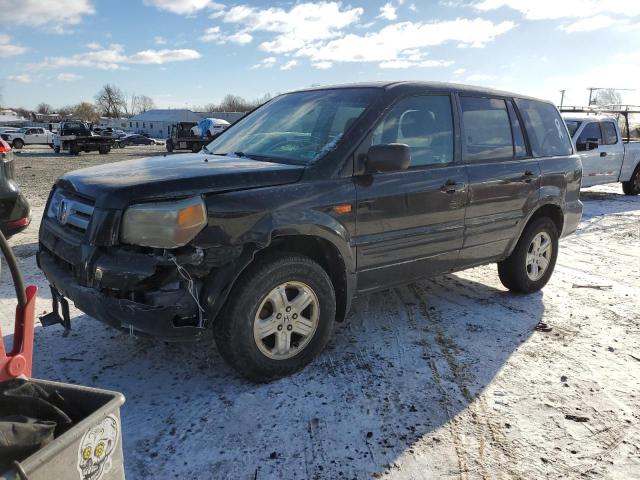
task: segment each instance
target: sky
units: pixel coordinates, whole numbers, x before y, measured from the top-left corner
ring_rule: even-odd
[[[112,82],[126,92],[151,96],[158,107],[185,108],[217,102],[229,92],[250,99],[311,86],[378,80],[423,80],[446,81],[494,87],[560,102],[560,89],[566,89],[564,105],[585,105],[589,96],[586,87],[639,88],[621,92],[624,103],[640,103],[640,1],[602,0],[415,0],[318,2],[195,0],[0,0],[0,86],[3,106],[34,108],[42,101],[55,107],[93,100],[102,85]]]

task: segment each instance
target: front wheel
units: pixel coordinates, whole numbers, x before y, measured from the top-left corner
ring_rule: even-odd
[[[544,217],[533,221],[526,227],[513,252],[508,258],[498,263],[498,271],[500,280],[505,287],[512,291],[522,293],[530,293],[538,291],[543,288],[551,277],[556,262],[558,251],[558,232],[555,224],[551,219]]]
[[[24,145],[24,141],[21,139],[15,139],[13,142],[12,146],[16,149],[22,149]]]
[[[310,258],[295,254],[278,253],[261,259],[247,269],[234,286],[226,305],[213,325],[215,342],[222,357],[243,376],[256,382],[265,382],[291,374],[303,368],[323,350],[330,336],[335,316],[335,294],[330,278],[322,267]]]
[[[60,148],[61,147],[57,146],[52,147],[54,148],[54,152],[57,154],[61,153],[60,152]]]
[[[168,153],[172,153],[174,149],[173,143],[171,140],[167,140],[165,146],[166,149]]]
[[[629,181],[622,182],[623,191],[625,195],[636,195],[640,194],[640,166],[638,166],[632,175]]]

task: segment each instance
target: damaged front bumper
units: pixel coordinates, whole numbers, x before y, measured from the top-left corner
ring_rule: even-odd
[[[100,321],[116,328],[132,333],[157,337],[167,340],[178,340],[195,339],[204,333],[204,319],[195,300],[184,284],[166,277],[170,267],[166,267],[159,275],[164,281],[152,278],[162,269],[153,268],[154,259],[145,259],[143,255],[137,254],[144,261],[133,262],[131,258],[119,258],[106,255],[99,256],[92,264],[94,273],[93,282],[102,285],[115,283],[124,288],[129,284],[149,280],[144,287],[144,293],[137,295],[130,293],[131,299],[123,297],[127,291],[110,288],[97,288],[81,285],[73,271],[73,266],[46,249],[41,248],[37,256],[39,266],[54,289],[61,295],[73,301],[77,308]],[[129,259],[129,268],[123,262]],[[149,268],[145,272],[145,264]]]

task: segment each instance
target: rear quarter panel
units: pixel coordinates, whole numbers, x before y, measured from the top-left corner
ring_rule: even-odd
[[[582,176],[582,164],[579,155],[572,155],[567,157],[549,157],[540,159],[540,166],[542,174],[540,193],[540,206],[550,204],[559,206],[562,210],[564,215],[564,222],[561,237],[574,233],[581,218],[582,210],[582,204],[580,200],[580,191]]]
[[[624,158],[620,174],[620,181],[626,181],[630,180],[633,173],[637,167],[640,162],[640,142],[635,142],[631,143],[624,144],[625,151]]]

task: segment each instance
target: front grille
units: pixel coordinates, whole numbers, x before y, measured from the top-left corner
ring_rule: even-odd
[[[94,202],[90,199],[62,190],[57,190],[52,197],[47,214],[48,217],[54,220],[62,227],[81,234],[85,233],[91,220],[94,210]]]

